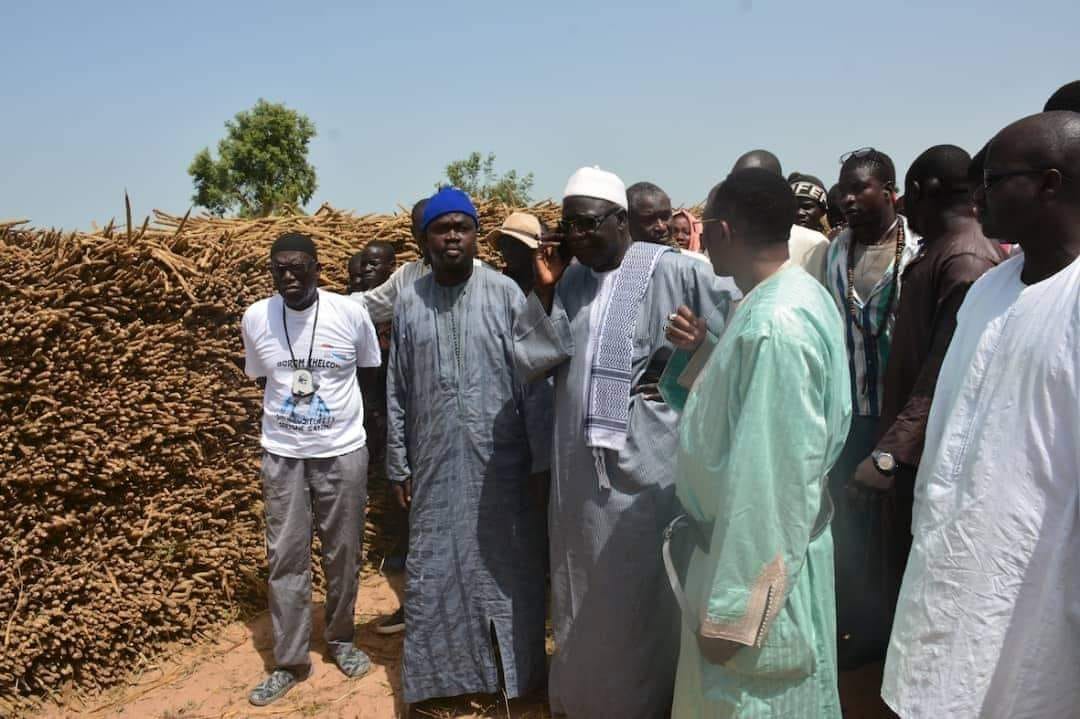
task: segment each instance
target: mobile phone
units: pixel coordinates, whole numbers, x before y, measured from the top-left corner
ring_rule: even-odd
[[[660,376],[664,374],[664,369],[667,365],[667,361],[671,360],[673,352],[671,348],[666,346],[660,348],[649,357],[649,363],[645,370],[645,374],[642,379],[648,378],[650,383],[655,383],[660,381]]]
[[[666,346],[662,346],[655,351],[650,358],[647,366],[638,384],[657,384],[659,381],[673,353],[672,349]]]
[[[564,263],[569,264],[573,258],[573,254],[566,236],[561,233],[554,233],[553,239],[559,242],[558,252]]]

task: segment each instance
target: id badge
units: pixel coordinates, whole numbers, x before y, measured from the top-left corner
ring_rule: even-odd
[[[312,374],[309,370],[303,369],[294,370],[292,381],[291,391],[293,396],[299,399],[308,398],[315,394],[316,388]]]

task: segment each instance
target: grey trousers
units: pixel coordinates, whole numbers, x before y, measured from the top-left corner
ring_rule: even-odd
[[[311,545],[313,518],[322,544],[322,565],[327,582],[325,639],[332,653],[336,647],[352,647],[354,632],[354,607],[357,593],[367,488],[368,451],[366,447],[338,457],[315,459],[286,458],[263,451],[261,469],[266,520],[266,535],[269,570],[269,603],[272,621],[275,663],[279,666],[300,666],[309,664],[309,641],[311,626]]]

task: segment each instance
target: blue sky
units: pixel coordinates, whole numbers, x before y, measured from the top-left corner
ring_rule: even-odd
[[[699,202],[742,151],[764,146],[780,156],[786,173],[798,169],[835,181],[840,153],[869,144],[891,153],[901,172],[923,148],[949,141],[973,151],[1009,121],[1039,110],[1053,89],[1080,76],[1075,44],[1080,12],[1078,1],[983,2],[726,0],[616,5],[603,2],[348,3],[252,2],[31,2],[3,0],[0,4],[0,218],[28,217],[36,224],[75,228],[122,216],[125,187],[140,218],[155,207],[183,214],[193,191],[186,169],[198,149],[217,146],[226,120],[261,97],[304,111],[318,127],[310,155],[320,182],[310,207],[324,202],[359,211],[388,211],[431,192],[447,162],[477,150],[496,153],[499,168],[535,172],[537,197],[558,197],[567,176],[579,165],[596,164],[619,173],[627,183],[648,179],[667,189],[677,203]]]

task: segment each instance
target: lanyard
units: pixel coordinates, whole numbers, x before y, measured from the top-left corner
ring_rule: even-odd
[[[306,367],[305,368],[311,370],[311,365],[319,312],[319,294],[316,295],[314,322],[313,321],[312,333]],[[286,319],[286,307],[283,297],[282,306],[282,320],[286,339],[293,367],[297,367],[296,359],[291,346]]]

